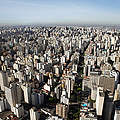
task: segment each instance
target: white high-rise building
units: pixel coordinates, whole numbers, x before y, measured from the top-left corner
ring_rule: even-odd
[[[102,116],[103,108],[105,95],[103,91],[103,88],[102,87],[98,87],[97,92],[96,105],[96,111],[98,116]]]
[[[40,114],[34,107],[30,109],[30,120],[39,120],[40,116]]]
[[[24,100],[26,103],[30,103],[31,101],[31,85],[30,87],[27,83],[26,85],[22,85],[21,87],[23,91],[24,96]]]
[[[68,95],[68,98],[70,98],[71,90],[71,81],[68,77],[65,81],[66,90]]]
[[[65,56],[62,56],[61,59],[61,64],[63,64],[67,61],[66,60]]]
[[[11,108],[12,107],[17,105],[15,104],[21,104],[22,98],[22,93],[21,88],[18,84],[14,83],[10,84],[10,85],[9,89],[8,87],[5,87],[5,95],[8,102]]]
[[[11,111],[14,112],[15,115],[19,118],[23,117],[24,115],[24,109],[22,105],[20,104],[16,104],[16,106],[15,107],[11,107]]]

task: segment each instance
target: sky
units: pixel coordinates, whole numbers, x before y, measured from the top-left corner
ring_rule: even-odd
[[[0,0],[0,24],[120,24],[120,9],[119,4],[120,6],[120,0]]]

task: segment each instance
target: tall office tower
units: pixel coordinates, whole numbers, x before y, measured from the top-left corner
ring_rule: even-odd
[[[68,78],[66,78],[65,83],[66,89],[68,96],[68,98],[70,98],[71,90],[71,80]]]
[[[91,98],[92,100],[96,100],[97,93],[97,89],[100,75],[100,72],[98,71],[93,71],[91,72],[90,73],[91,88]]]
[[[63,104],[57,104],[56,107],[56,115],[57,115],[63,118],[67,118],[68,106]]]
[[[1,90],[5,91],[5,86],[8,86],[8,82],[7,73],[0,71],[0,84]]]
[[[37,92],[36,94],[35,92],[31,94],[32,101],[32,105],[38,105],[38,99]]]
[[[27,103],[31,103],[31,86],[28,84],[24,84],[26,85],[21,85],[21,87],[23,91],[24,97],[24,101]]]
[[[13,111],[15,115],[19,118],[23,117],[24,115],[24,109],[22,105],[20,104],[15,104],[17,105],[11,108],[12,113]]]
[[[40,105],[44,103],[44,94],[40,93],[38,93],[38,104]]]
[[[40,114],[35,107],[34,107],[30,109],[30,120],[39,120],[40,118]]]
[[[5,87],[5,95],[7,100],[9,104],[9,108],[10,107],[16,106],[16,104],[21,104],[22,98],[23,98],[22,95],[21,89],[20,85],[19,85],[15,83],[11,83],[10,86],[11,87]]]
[[[105,96],[104,91],[103,93],[103,88],[102,87],[98,87],[97,92],[96,105],[96,110],[97,116],[102,117],[103,109],[104,102]]]
[[[32,105],[37,105],[35,106],[40,105],[44,103],[44,94],[40,93],[34,93],[36,92],[32,93],[31,97],[32,95]]]

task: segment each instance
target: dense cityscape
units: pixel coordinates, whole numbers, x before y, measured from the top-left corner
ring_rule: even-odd
[[[115,27],[106,27],[102,26],[94,27],[60,26],[54,26],[50,27],[44,26],[5,26],[0,28],[0,120],[120,120],[120,55],[120,32],[119,28]]]

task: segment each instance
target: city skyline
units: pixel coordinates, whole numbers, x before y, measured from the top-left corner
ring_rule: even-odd
[[[105,0],[107,1],[101,0],[102,1],[96,0],[84,0],[86,1],[80,0],[70,0],[62,1],[64,0],[59,1],[51,0],[52,1],[48,0],[43,1],[39,0],[25,0],[17,1],[19,0],[7,0],[5,1],[1,1],[1,4],[0,11],[2,11],[0,14],[0,25],[7,24],[120,24],[120,16],[119,14],[120,10],[119,6],[120,2],[119,0],[113,1],[115,0]]]

